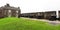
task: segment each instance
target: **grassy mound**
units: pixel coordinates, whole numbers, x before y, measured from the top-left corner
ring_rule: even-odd
[[[46,22],[36,21],[31,20],[27,19],[19,18],[12,17],[10,18],[6,18],[0,19],[0,30],[60,30],[60,25],[54,26],[47,23]]]

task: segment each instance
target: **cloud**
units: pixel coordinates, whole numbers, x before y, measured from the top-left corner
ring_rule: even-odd
[[[8,3],[12,6],[18,7],[18,5],[21,9],[22,13],[32,12],[36,12],[41,11],[39,12],[44,11],[53,11],[60,10],[60,0],[0,0],[0,7],[3,6],[7,3]]]

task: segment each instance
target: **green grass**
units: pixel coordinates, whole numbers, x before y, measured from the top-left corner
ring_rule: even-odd
[[[6,18],[0,19],[0,30],[60,30],[60,25],[56,25],[56,26],[46,23],[48,22],[37,21],[26,19],[21,18],[9,17],[11,18]]]

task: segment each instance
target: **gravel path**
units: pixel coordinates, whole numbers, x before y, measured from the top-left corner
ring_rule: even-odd
[[[53,25],[57,25],[60,24],[60,21],[50,21],[46,19],[40,19],[30,18],[26,18],[22,17],[20,18],[29,19],[33,20],[42,21],[47,22]]]

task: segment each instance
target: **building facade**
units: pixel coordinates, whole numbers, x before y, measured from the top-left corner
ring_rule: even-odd
[[[52,17],[52,18],[56,18],[56,11],[48,11],[46,12],[40,12],[28,13],[24,13],[22,14],[24,18],[25,17],[30,17],[35,18],[44,19],[48,19]]]
[[[10,6],[11,5],[7,4],[4,6],[0,7],[0,18],[3,17],[19,17],[19,16],[21,13],[21,11],[19,7],[18,8]]]

